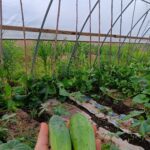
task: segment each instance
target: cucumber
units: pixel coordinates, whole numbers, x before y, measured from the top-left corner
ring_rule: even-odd
[[[51,118],[49,122],[49,142],[52,150],[71,150],[72,148],[71,144],[71,140],[69,130],[66,126],[65,122],[63,121],[61,117],[55,115],[52,117]]]
[[[71,138],[74,150],[96,150],[95,138],[94,134],[94,130],[91,124],[86,117],[79,113],[76,114],[71,117],[70,124],[70,130]]]

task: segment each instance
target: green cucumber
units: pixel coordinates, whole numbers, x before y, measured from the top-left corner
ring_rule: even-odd
[[[49,142],[52,150],[70,150],[72,149],[71,144],[71,140],[69,130],[66,126],[65,122],[63,121],[61,117],[55,115],[52,117],[51,118],[49,122]]]
[[[87,118],[81,114],[79,113],[76,114],[71,117],[70,124],[70,130],[71,138],[74,150],[96,150],[95,138],[94,131],[94,130],[91,124]]]

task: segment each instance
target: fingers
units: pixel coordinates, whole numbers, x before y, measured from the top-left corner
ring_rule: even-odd
[[[70,126],[70,122],[71,121],[67,120],[66,123],[67,128],[71,127]]]
[[[96,139],[96,150],[101,150],[101,143],[100,139]]]
[[[101,140],[96,138],[96,150],[101,150]],[[98,135],[96,135],[97,133],[97,127],[98,126],[94,125],[93,126],[95,137]]]
[[[96,125],[95,125],[93,125],[94,133],[96,137],[97,127]]]
[[[48,125],[45,123],[41,123],[40,132],[39,133],[37,142],[35,150],[48,150],[48,144],[49,146],[48,141]]]

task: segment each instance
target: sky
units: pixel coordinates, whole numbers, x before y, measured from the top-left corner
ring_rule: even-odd
[[[49,0],[22,0],[23,4],[25,22],[25,26],[32,27],[40,27],[45,13],[49,2],[51,1]],[[76,25],[76,0],[61,0],[61,4],[59,28],[61,30],[75,31]],[[3,24],[5,25],[9,25],[22,26],[21,13],[20,4],[20,0],[3,0]],[[101,33],[106,33],[109,31],[111,23],[111,0],[101,0]],[[46,21],[44,28],[49,29],[56,29],[56,25],[58,5],[58,0],[54,0]],[[123,15],[122,26],[122,33],[123,35],[127,35],[131,27],[132,17],[134,5],[134,1],[125,12]],[[89,0],[78,0],[79,2],[79,15],[78,32],[81,29],[84,22],[89,13]],[[150,5],[149,4],[145,4],[142,0],[137,0],[136,4],[135,15],[133,23],[134,25],[140,17],[149,9],[150,9]],[[92,22],[91,26],[92,28],[92,32],[97,33],[98,33],[99,27],[98,18],[99,12],[98,5],[92,14]],[[119,15],[121,10],[121,0],[114,0],[113,18],[114,22],[115,20]],[[149,12],[141,30],[140,35],[142,35],[144,31],[144,29],[147,29],[150,25],[150,12]],[[120,32],[120,19],[116,24],[113,29],[113,34],[119,34]],[[135,28],[132,33],[132,35],[136,35],[140,26],[142,22],[142,19],[137,26]],[[127,4],[132,0],[123,0],[123,7],[124,9]],[[89,22],[88,22],[84,29],[84,32],[89,32]],[[97,0],[91,0],[91,2],[92,8]],[[13,32],[12,31],[11,36],[17,37],[18,35]],[[6,37],[10,35],[6,31],[4,34],[6,33]],[[150,32],[149,32],[145,35],[148,37]]]

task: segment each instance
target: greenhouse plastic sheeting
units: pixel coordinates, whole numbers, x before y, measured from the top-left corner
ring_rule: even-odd
[[[22,0],[24,13],[25,26],[28,27],[40,28],[47,8],[50,0]],[[61,8],[60,13],[59,30],[76,31],[76,0],[61,0]],[[21,13],[20,0],[2,0],[3,21],[3,25],[16,26],[22,26],[22,18]],[[106,34],[109,30],[111,25],[111,0],[101,0],[101,32]],[[89,0],[78,0],[78,16],[79,14],[78,21],[78,31],[80,31],[89,13]],[[57,18],[58,8],[58,4],[59,0],[54,0],[54,1],[50,10],[43,29],[56,29]],[[122,35],[127,35],[131,28],[132,17],[134,5],[134,1],[125,12],[122,17],[123,17],[122,28]],[[133,24],[134,25],[137,21],[150,7],[148,3],[147,4],[141,0],[137,0]],[[92,24],[91,23],[92,33],[98,33],[99,29],[99,25],[98,21],[99,13],[98,15],[99,10],[98,6],[97,6],[91,16]],[[9,31],[3,30],[3,39],[22,39],[23,35],[22,31]],[[114,22],[119,15],[121,10],[121,0],[114,0],[113,18]],[[144,23],[141,31],[140,36],[144,33],[144,30],[148,29],[150,23],[149,21],[150,17],[150,13],[149,13]],[[58,35],[58,40],[75,40],[76,36],[66,35]],[[26,39],[37,39],[39,33],[26,32]],[[53,40],[57,35],[48,33],[50,34],[43,33],[41,37],[43,39],[49,39]],[[120,34],[120,19],[116,24],[113,29],[113,34]],[[132,36],[136,36],[139,28],[142,22],[142,19],[132,32]],[[84,32],[89,32],[89,21],[88,21],[83,31]],[[132,0],[123,0],[123,9],[128,3]],[[81,36],[80,41],[89,40],[89,37],[85,36]],[[92,8],[97,0],[91,0]],[[92,37],[93,42],[94,41],[99,39],[96,37]],[[150,36],[148,32],[145,36],[146,37]],[[114,39],[115,43],[119,39]],[[103,38],[100,39],[103,40]]]

